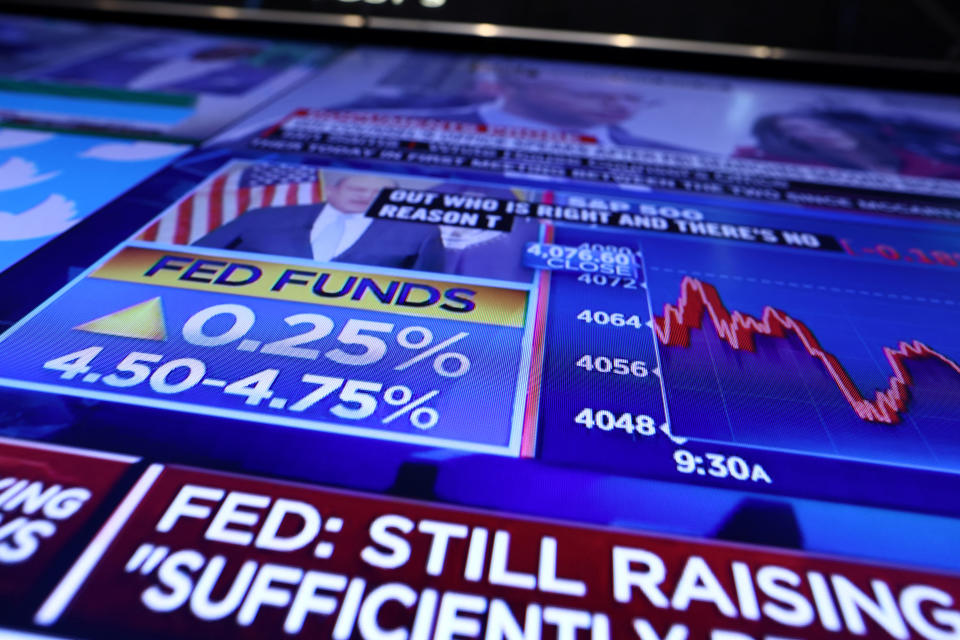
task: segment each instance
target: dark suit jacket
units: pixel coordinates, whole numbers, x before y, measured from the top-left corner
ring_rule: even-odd
[[[312,227],[324,204],[253,209],[227,224],[214,230],[193,243],[193,245],[313,259],[310,239]],[[335,257],[336,261],[387,267],[417,269],[440,272],[444,271],[444,250],[438,229],[431,225],[375,219],[351,247]]]
[[[526,242],[537,242],[539,235],[539,224],[535,219],[520,217],[514,218],[512,231],[478,244],[461,249],[447,249],[447,264],[445,269],[447,273],[520,282],[530,282],[534,274],[534,270],[521,264]]]

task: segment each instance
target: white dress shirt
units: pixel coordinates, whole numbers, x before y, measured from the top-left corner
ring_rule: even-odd
[[[374,220],[361,213],[345,213],[328,203],[322,208],[311,229],[310,238],[314,259],[320,261],[329,261],[351,248],[368,228]],[[328,233],[336,233],[339,228],[340,239],[331,251],[331,245],[324,236]]]

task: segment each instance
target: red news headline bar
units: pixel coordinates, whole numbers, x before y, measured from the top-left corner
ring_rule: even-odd
[[[377,640],[480,639],[488,640],[607,640],[612,638],[744,640],[750,638],[956,638],[960,633],[960,579],[955,576],[843,561],[783,551],[520,518],[182,468],[153,465],[42,608],[36,622],[87,632],[106,629],[126,635],[170,633],[186,637],[314,637]]]

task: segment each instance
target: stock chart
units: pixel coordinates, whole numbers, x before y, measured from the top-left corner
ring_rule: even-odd
[[[954,469],[959,461],[960,343],[954,330],[960,317],[956,295],[958,280],[953,267],[859,262],[844,254],[832,255],[716,245],[692,247],[683,241],[648,243],[645,248],[666,389],[674,432],[698,439],[893,464]]]

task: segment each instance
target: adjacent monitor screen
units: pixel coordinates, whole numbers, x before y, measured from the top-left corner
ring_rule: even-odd
[[[0,15],[0,511],[0,624],[11,637],[445,639],[960,638],[960,336],[960,100],[954,96],[463,52],[329,44]]]

